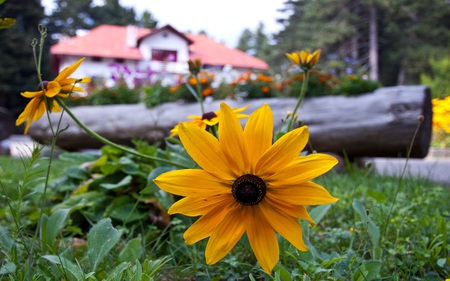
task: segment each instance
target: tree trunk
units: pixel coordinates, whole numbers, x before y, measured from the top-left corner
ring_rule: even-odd
[[[370,9],[369,24],[369,53],[370,75],[370,79],[374,81],[379,81],[378,58],[378,42],[377,19],[377,9],[373,3],[369,8]]]
[[[422,158],[427,155],[431,136],[431,96],[428,88],[424,86],[383,87],[372,93],[354,97],[334,96],[306,98],[297,113],[310,130],[310,142],[314,150],[321,152],[345,153],[350,157],[405,157],[418,125],[418,117],[423,115],[424,119],[420,126],[412,148],[411,157]],[[152,143],[161,140],[170,134],[169,130],[180,121],[184,121],[188,115],[200,115],[200,106],[195,103],[182,104],[176,103],[166,103],[149,110],[143,105],[82,106],[73,108],[72,112],[91,129],[112,141],[124,144],[130,144],[132,139],[143,139]],[[68,150],[76,150],[86,148],[99,148],[102,144],[90,137],[75,124],[68,116],[64,114],[61,127],[67,129],[59,135],[57,145]],[[285,116],[287,111],[292,111],[296,102],[296,98],[270,98],[241,101],[225,100],[230,107],[241,107],[251,104],[250,108],[245,112],[250,113],[265,103],[269,104],[273,111],[276,131],[282,126],[281,121]],[[50,143],[51,133],[46,119],[42,118],[37,122],[32,124],[29,133],[36,140],[42,143]],[[214,111],[219,109],[221,100],[205,104],[206,111]],[[52,123],[56,124],[59,114],[51,114]]]

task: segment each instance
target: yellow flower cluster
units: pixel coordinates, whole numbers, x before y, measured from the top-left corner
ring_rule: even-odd
[[[432,100],[433,120],[433,128],[435,132],[443,131],[447,134],[450,134],[450,96],[445,97],[447,98],[442,99],[438,99],[436,98]]]

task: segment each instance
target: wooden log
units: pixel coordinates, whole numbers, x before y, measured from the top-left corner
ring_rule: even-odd
[[[346,153],[350,158],[359,157],[405,157],[419,123],[418,116],[424,116],[412,147],[411,158],[424,158],[428,153],[431,136],[431,123],[432,115],[430,90],[425,86],[397,86],[377,89],[375,92],[355,97],[331,96],[305,99],[298,113],[304,124],[308,125],[311,134],[310,142],[314,150],[341,154]],[[118,143],[129,144],[131,139],[143,139],[153,143],[169,135],[169,130],[180,121],[186,120],[186,116],[200,114],[199,105],[194,103],[183,104],[175,103],[167,103],[148,110],[143,104],[129,105],[91,106],[76,107],[71,110],[82,121],[97,133]],[[103,145],[90,137],[75,124],[68,116],[63,115],[62,127],[69,127],[59,135],[57,145],[68,150],[74,150],[99,147]],[[248,114],[266,102],[270,105],[274,114],[276,131],[282,126],[281,122],[287,111],[292,111],[296,102],[296,98],[272,98],[240,101],[232,100],[225,100],[232,107],[241,107],[251,104]],[[34,139],[42,143],[49,143],[51,139],[50,130],[47,121],[43,118],[31,126],[29,133]],[[216,111],[222,101],[214,101],[205,105],[206,111]],[[59,116],[52,113],[52,123],[56,125]]]

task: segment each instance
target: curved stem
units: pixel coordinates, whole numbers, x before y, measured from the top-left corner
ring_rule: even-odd
[[[81,128],[92,137],[96,139],[105,144],[109,145],[122,151],[142,158],[154,161],[162,162],[183,168],[192,168],[182,164],[173,162],[169,160],[140,153],[137,151],[121,145],[115,143],[101,136],[90,129],[74,115],[66,105],[66,104],[59,99],[57,99],[58,103],[77,124]]]
[[[305,96],[307,88],[307,85],[309,81],[309,72],[308,70],[304,70],[305,78],[304,76],[304,81],[303,81],[301,90],[299,98],[295,107],[293,111],[290,119],[289,124],[287,128],[287,132],[289,132],[292,128],[295,119],[295,115],[301,104]]]

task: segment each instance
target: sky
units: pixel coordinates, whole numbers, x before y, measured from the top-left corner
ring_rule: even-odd
[[[255,0],[224,0],[220,1],[208,0],[120,0],[121,5],[125,7],[134,7],[137,15],[141,15],[143,11],[148,10],[158,21],[158,27],[169,24],[181,32],[186,32],[197,33],[204,30],[210,37],[217,41],[224,43],[230,47],[236,47],[240,36],[245,28],[255,31],[261,21],[264,25],[264,33],[271,34],[280,30],[282,26],[275,21],[284,15],[276,10],[281,9],[285,0],[271,0],[267,1]],[[53,0],[41,0],[47,12],[51,9]],[[94,3],[101,4],[102,0],[94,0]]]

